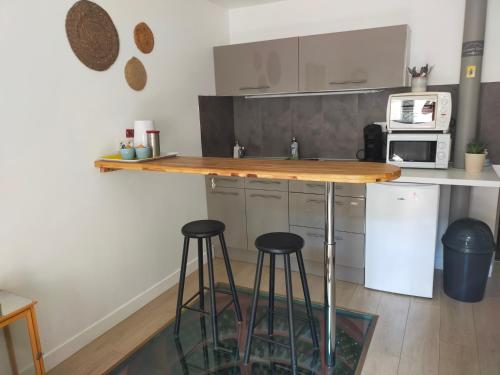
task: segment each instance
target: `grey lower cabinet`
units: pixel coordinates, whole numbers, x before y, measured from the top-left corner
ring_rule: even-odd
[[[336,184],[335,209],[335,222],[336,230],[335,234],[336,248],[336,279],[364,284],[365,228],[365,192],[366,188],[364,184]],[[324,195],[324,186],[312,182],[290,181],[290,200],[289,204],[290,214],[290,231],[299,235],[304,238],[305,244],[303,251],[304,260],[318,264],[323,263],[324,255],[325,200]]]
[[[335,227],[337,230],[365,234],[365,198],[357,197],[348,197],[335,195]]]
[[[298,92],[298,37],[266,41],[214,47],[214,56],[216,91],[217,96],[237,96],[259,94]]]
[[[220,187],[210,188],[207,188],[207,209],[209,218],[221,221],[227,226],[224,235],[228,248],[244,249],[247,247],[246,216],[245,189]],[[219,246],[219,241],[215,240],[212,242],[217,249]]]
[[[321,275],[323,271],[324,245],[324,184],[309,182],[277,180],[262,180],[227,177],[206,177],[208,217],[222,221],[227,225],[225,234],[232,259],[244,261],[255,261],[255,239],[262,234],[274,231],[280,231],[296,233],[304,239],[303,255],[308,272]],[[335,233],[336,245],[336,279],[364,284],[365,212],[365,185],[349,184],[337,184],[335,203],[336,211],[335,222],[337,229]],[[217,240],[213,243],[217,247]]]
[[[316,35],[305,36],[299,38],[299,90],[303,92],[313,92],[333,90],[374,88],[406,86],[408,78],[406,70],[409,54],[409,29],[407,25],[393,26]]]
[[[256,250],[254,243],[257,237],[268,232],[289,232],[288,203],[288,192],[279,191],[259,190],[255,190],[246,190],[246,208],[247,226],[248,250]]]

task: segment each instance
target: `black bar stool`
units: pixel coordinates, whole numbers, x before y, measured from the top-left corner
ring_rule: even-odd
[[[269,254],[270,258],[269,298],[268,305],[268,333],[269,339],[264,340],[272,343],[273,329],[275,281],[275,255],[284,255],[285,275],[285,282],[286,286],[289,333],[292,369],[295,374],[297,366],[295,344],[295,339],[292,284],[290,260],[290,254],[296,254],[303,291],[305,300],[305,304],[314,348],[319,348],[318,338],[314,322],[312,307],[301,250],[304,245],[304,240],[296,234],[283,232],[277,232],[261,235],[256,239],[255,244],[258,250],[258,257],[250,320],[248,324],[248,329],[244,359],[244,365],[248,364],[250,355],[252,338],[265,339],[258,336],[254,336],[254,332],[264,255]]]
[[[225,229],[224,223],[214,220],[199,220],[188,223],[182,227],[182,232],[184,236],[184,242],[181,265],[174,333],[177,337],[179,333],[182,309],[184,308],[199,312],[211,316],[213,342],[216,349],[218,345],[218,330],[216,300],[215,295],[216,292],[231,295],[232,299],[220,312],[224,310],[233,303],[237,320],[241,323],[242,319],[241,310],[237,294],[226,245],[223,233]],[[183,297],[190,238],[198,239],[198,258],[199,290],[183,304]],[[211,237],[218,236],[220,241],[224,260],[230,286],[230,292],[223,290],[216,290],[215,284]],[[209,288],[204,288],[203,253],[203,239],[205,239],[206,246],[209,280]],[[204,294],[205,290],[209,290],[210,302],[210,314],[204,310]],[[199,309],[188,304],[199,295]]]

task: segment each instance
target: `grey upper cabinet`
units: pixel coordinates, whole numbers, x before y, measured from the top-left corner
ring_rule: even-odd
[[[408,78],[406,70],[409,52],[409,30],[407,25],[394,26],[299,37],[299,91],[310,92],[333,90],[355,89],[406,86]]]
[[[226,229],[224,233],[225,239],[228,247],[232,248],[247,249],[246,232],[245,197],[245,189],[217,187],[213,189],[207,186],[207,204],[208,218],[221,221],[226,225]],[[219,247],[219,241],[214,239],[213,244]]]
[[[237,96],[257,94],[277,93],[298,92],[298,37],[258,42],[214,47],[216,94],[220,96]]]

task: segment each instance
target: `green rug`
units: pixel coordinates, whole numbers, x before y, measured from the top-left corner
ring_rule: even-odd
[[[173,333],[173,321],[124,361],[110,372],[114,375],[150,375],[181,374],[185,375],[212,374],[222,375],[253,374],[290,374],[290,354],[288,349],[278,345],[272,345],[256,338],[252,341],[251,362],[247,367],[242,364],[242,359],[247,328],[246,322],[249,315],[252,291],[245,288],[238,288],[238,294],[243,314],[243,323],[237,324],[232,305],[218,315],[219,335],[221,349],[215,351],[211,342],[210,317],[187,309],[183,312],[179,338],[175,339]],[[305,307],[300,300],[294,304],[298,374],[339,374],[343,375],[360,374],[363,363],[376,322],[376,316],[337,308],[337,345],[334,369],[326,369],[323,362],[323,344],[320,351],[313,350],[306,314]],[[276,312],[274,320],[274,340],[288,345],[288,329],[285,299],[276,295]],[[255,334],[267,337],[267,293],[261,293],[260,297]],[[323,306],[314,304],[315,323],[321,340],[324,336],[323,325]],[[217,294],[217,306],[220,308],[228,303],[231,297],[223,294]],[[205,310],[209,308],[208,294],[205,298]],[[217,288],[228,290],[228,286],[220,283]],[[192,304],[198,306],[196,299]]]

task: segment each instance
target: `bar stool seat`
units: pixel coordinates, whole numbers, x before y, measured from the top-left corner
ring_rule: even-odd
[[[297,369],[297,363],[294,322],[292,279],[291,274],[290,255],[295,254],[296,256],[304,295],[305,303],[313,347],[318,350],[319,345],[307,281],[301,250],[304,245],[304,240],[299,236],[295,234],[286,232],[275,232],[261,235],[255,240],[255,245],[258,250],[258,256],[251,310],[248,325],[248,329],[243,363],[247,365],[249,361],[252,341],[253,337],[266,341],[271,344],[279,344],[273,340],[274,320],[275,264],[275,256],[284,256],[285,280],[287,299],[287,308],[289,339],[289,347],[291,354],[291,361],[292,373],[296,375]],[[254,335],[257,309],[264,256],[266,254],[270,256],[269,295],[268,299],[267,320],[267,334],[268,338]]]
[[[218,235],[224,232],[225,228],[225,224],[219,221],[215,220],[198,220],[186,224],[182,227],[181,231],[183,235],[192,238],[202,238],[213,237]]]
[[[181,231],[184,236],[184,244],[182,254],[181,266],[179,283],[174,331],[175,336],[179,336],[182,309],[189,309],[211,316],[213,344],[217,350],[219,343],[218,336],[218,320],[217,315],[232,304],[234,307],[236,318],[238,322],[242,322],[242,315],[229,259],[227,248],[224,237],[225,224],[219,221],[213,220],[198,220],[186,224],[182,227]],[[198,292],[184,303],[184,289],[188,257],[189,243],[192,238],[198,240],[198,276],[199,280]],[[216,290],[211,237],[219,236],[220,244],[228,278],[230,288],[230,292],[223,290]],[[231,300],[228,304],[218,311],[217,310],[215,292],[227,294],[232,296]],[[206,247],[209,282],[209,288],[204,287],[203,250],[203,240],[205,240]],[[204,295],[206,288],[209,292],[210,306],[210,312],[205,311]],[[199,308],[194,307],[189,303],[199,296]]]
[[[294,253],[302,249],[304,245],[304,240],[298,235],[292,233],[284,232],[275,232],[262,235],[257,238],[255,242],[255,246],[261,251],[271,254],[281,255]]]

